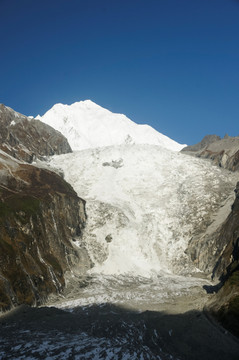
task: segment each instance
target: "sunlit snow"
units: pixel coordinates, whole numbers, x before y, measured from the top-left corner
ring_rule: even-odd
[[[221,169],[211,165],[211,163],[168,150],[159,146],[145,145],[121,145],[77,152],[71,154],[56,156],[50,161],[50,165],[59,168],[64,172],[66,180],[72,185],[79,195],[87,201],[87,210],[88,220],[81,243],[85,245],[95,265],[92,271],[109,275],[129,273],[144,276],[150,276],[162,271],[166,273],[182,273],[196,271],[184,252],[190,239],[194,234],[204,230],[212,221],[212,217],[232,192],[237,178]]]
[[[106,146],[110,145],[127,144],[147,144],[160,145],[164,147],[175,151],[179,151],[185,146],[178,143],[157,131],[148,125],[138,125],[122,114],[115,114],[89,100],[74,103],[71,105],[56,104],[42,116],[35,117],[61,132],[68,140],[73,150],[79,150]]]

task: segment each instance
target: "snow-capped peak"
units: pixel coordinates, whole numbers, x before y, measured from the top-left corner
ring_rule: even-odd
[[[84,149],[131,143],[140,144],[146,144],[159,145],[170,150],[179,151],[185,146],[178,143],[164,135],[158,132],[149,125],[140,125],[135,123],[124,115],[113,113],[89,100],[77,102],[70,105],[65,105],[60,103],[56,104],[42,116],[38,115],[36,118],[51,126],[62,133],[68,140],[73,150],[80,150]]]

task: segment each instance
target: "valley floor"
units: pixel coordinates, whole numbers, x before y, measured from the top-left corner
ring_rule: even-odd
[[[189,285],[188,291],[182,291],[156,303],[151,297],[147,303],[146,297],[140,299],[137,307],[136,298],[127,299],[127,289],[129,282],[121,285],[125,289],[120,296],[120,287],[113,303],[107,302],[97,302],[97,294],[95,294],[95,303],[86,305],[87,299],[84,306],[79,299],[72,298],[74,291],[69,287],[70,291],[65,293],[66,298],[59,298],[54,300],[59,308],[53,307],[30,308],[26,306],[22,306],[0,317],[0,359],[7,359],[103,359],[129,359],[194,360],[238,360],[239,346],[239,341],[221,327],[210,321],[203,311],[204,304],[214,296],[205,292],[195,279],[196,286]],[[94,287],[90,281],[82,290],[81,296],[89,295]],[[149,283],[145,288],[144,292],[150,294],[154,284]],[[131,289],[134,294],[134,285],[137,294],[138,284],[134,284],[131,280]],[[200,279],[202,285],[204,280]],[[99,301],[102,294],[98,297]]]

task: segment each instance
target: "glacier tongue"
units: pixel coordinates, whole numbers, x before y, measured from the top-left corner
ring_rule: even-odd
[[[83,239],[79,246],[86,245],[94,265],[92,272],[109,275],[128,274],[135,276],[150,276],[162,273],[177,273],[186,274],[196,270],[189,261],[184,252],[191,237],[195,234],[205,230],[212,218],[234,188],[236,180],[236,175],[213,166],[206,161],[168,150],[162,147],[149,145],[121,145],[81,151],[70,154],[52,157],[49,164],[64,171],[65,179],[72,185],[79,195],[87,201],[88,220]]]
[[[66,137],[73,150],[77,150],[123,144],[145,144],[160,145],[164,147],[175,151],[179,151],[187,145],[182,145],[164,135],[147,125],[138,125],[122,114],[115,114],[89,100],[74,103],[71,105],[56,104],[41,117],[39,114],[36,118],[58,130]]]

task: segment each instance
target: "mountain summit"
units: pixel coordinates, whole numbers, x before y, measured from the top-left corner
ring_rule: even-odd
[[[165,148],[175,151],[179,151],[186,145],[182,145],[160,133],[148,125],[141,125],[137,124],[122,114],[113,113],[89,100],[76,102],[71,105],[56,104],[42,116],[38,115],[36,118],[58,130],[67,138],[73,150],[77,150],[123,144],[144,144],[159,145]]]

